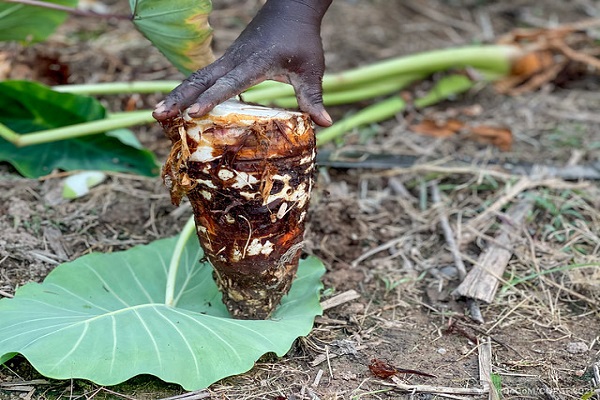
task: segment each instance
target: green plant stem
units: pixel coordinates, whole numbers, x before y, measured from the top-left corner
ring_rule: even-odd
[[[438,50],[390,59],[336,74],[326,75],[323,80],[323,88],[324,92],[342,90],[350,86],[369,83],[376,79],[382,79],[400,75],[417,73],[425,75],[452,68],[470,67],[486,71],[490,73],[504,75],[509,72],[513,61],[524,52],[515,46],[501,45],[491,45],[487,46],[471,46]],[[282,97],[287,97],[294,94],[293,88],[288,85],[268,82],[268,84],[261,84],[243,94],[244,101],[259,102]]]
[[[19,140],[21,136],[6,126],[4,124],[0,123],[0,137],[16,145],[16,144]]]
[[[398,96],[394,96],[376,103],[364,109],[349,117],[337,122],[333,125],[320,131],[317,135],[317,146],[321,146],[336,139],[356,127],[381,121],[392,117],[405,108],[406,102]]]
[[[362,85],[371,85],[373,81],[406,75],[418,74],[424,76],[438,71],[469,66],[483,71],[489,75],[501,76],[506,74],[510,69],[512,61],[518,56],[522,54],[522,50],[514,46],[490,45],[488,46],[471,46],[438,50],[385,60],[361,67],[335,74],[325,74],[323,81],[323,88],[325,92],[332,92],[346,90],[353,86]],[[55,91],[79,94],[96,95],[106,95],[128,93],[167,93],[182,82],[167,80],[165,81],[151,81],[121,82],[75,85],[61,85],[52,87]],[[264,102],[283,97],[294,97],[294,87],[284,83],[273,81],[265,81],[251,88],[243,94],[244,100],[250,102]]]
[[[78,124],[26,134],[20,134],[16,133],[4,125],[0,124],[0,137],[10,142],[18,147],[22,147],[46,143],[75,138],[88,135],[100,133],[115,129],[155,122],[150,110],[142,110],[138,111],[112,114],[105,119]]]
[[[406,108],[406,102],[398,96],[394,96],[387,99],[367,107],[353,115],[338,122],[332,126],[321,130],[317,136],[317,147],[341,137],[346,132],[359,126],[382,121],[392,117]],[[415,107],[420,108],[431,105],[468,90],[476,84],[470,80],[466,76],[458,75],[452,75],[442,79],[435,85],[433,89],[424,96],[415,100],[414,103]]]
[[[143,93],[168,93],[182,82],[180,81],[163,80],[165,81],[145,81],[123,82],[117,82],[90,84],[70,85],[61,85],[53,86],[52,89],[59,92],[87,95],[109,95],[120,94]]]
[[[186,223],[179,236],[177,241],[169,264],[165,295],[165,305],[172,307],[176,306],[174,298],[175,288],[178,269],[181,262],[181,258],[186,244],[196,229],[195,221],[193,216],[191,216]]]
[[[352,103],[390,94],[396,92],[418,80],[425,77],[420,74],[407,74],[379,81],[375,81],[368,85],[363,85],[356,87],[352,87],[343,91],[329,92],[323,93],[323,101],[326,106],[332,106]],[[263,102],[265,104],[271,104],[285,108],[292,108],[297,107],[297,101],[295,97],[285,97]]]
[[[467,77],[463,75],[450,75],[440,79],[428,93],[419,98],[415,99],[414,104],[416,108],[424,108],[470,90],[477,82],[472,81]]]

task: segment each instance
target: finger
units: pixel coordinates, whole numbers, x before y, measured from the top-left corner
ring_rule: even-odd
[[[314,122],[320,126],[327,127],[332,125],[332,119],[324,107],[322,95],[322,78],[317,74],[308,74],[310,75],[296,76],[292,76],[290,80],[295,90],[299,108],[310,115]]]
[[[215,81],[213,85],[202,93],[188,111],[190,117],[199,117],[206,114],[217,105],[241,93],[250,87],[265,80],[268,64],[256,57],[247,60],[242,64],[237,67]]]
[[[193,73],[167,95],[165,99],[158,104],[153,112],[153,117],[160,121],[177,116],[179,112],[195,102],[197,98],[218,80],[222,76],[227,73],[227,64],[225,60],[220,59],[213,63]]]

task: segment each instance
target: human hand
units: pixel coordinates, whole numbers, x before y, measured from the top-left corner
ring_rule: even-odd
[[[294,87],[300,110],[309,114],[315,123],[322,126],[328,126],[332,124],[331,118],[325,109],[322,100],[322,79],[324,71],[324,59],[320,33],[321,20],[332,0],[269,0],[241,34],[227,50],[224,55],[213,63],[193,73],[171,92],[154,110],[153,115],[159,122],[176,116],[184,109],[188,107],[190,116],[197,117],[204,115],[217,105],[256,84],[268,79],[282,81],[290,84]]]

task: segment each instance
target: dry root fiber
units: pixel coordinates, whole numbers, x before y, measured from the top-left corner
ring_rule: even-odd
[[[164,128],[174,145],[163,171],[163,178],[170,189],[173,203],[178,205],[183,195],[187,195],[193,208],[198,236],[207,258],[214,267],[216,280],[230,313],[236,318],[253,319],[266,319],[288,291],[297,269],[303,240],[304,226],[313,180],[315,153],[315,136],[308,116],[303,114],[248,105],[232,100],[218,106],[209,114],[195,120],[186,114],[165,124]]]

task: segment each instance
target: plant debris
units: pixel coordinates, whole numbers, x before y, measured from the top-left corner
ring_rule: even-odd
[[[513,139],[511,130],[506,127],[501,127],[485,125],[471,125],[459,120],[453,118],[443,121],[438,121],[431,119],[425,119],[419,123],[408,127],[411,131],[439,138],[445,138],[459,134],[463,134],[467,138],[485,144],[491,144],[503,151],[509,151],[512,145]]]
[[[415,370],[398,368],[394,366],[388,362],[384,360],[373,358],[369,366],[369,370],[377,377],[382,379],[386,379],[399,374],[410,374],[428,377],[435,378],[435,376],[430,374]]]
[[[498,81],[495,85],[496,90],[502,93],[517,95],[538,89],[550,82],[562,83],[585,74],[600,74],[600,54],[597,44],[597,38],[587,33],[587,29],[600,26],[600,19],[594,19],[571,24],[567,24],[553,28],[516,29],[501,37],[496,43],[501,44],[519,45],[527,50],[524,56],[514,62],[510,76]]]

